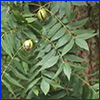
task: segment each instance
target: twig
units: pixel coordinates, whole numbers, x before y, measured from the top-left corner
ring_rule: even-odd
[[[66,28],[66,30],[69,31],[67,32],[71,34],[71,32],[63,23],[57,16],[47,9],[45,10],[55,17],[64,28]]]
[[[12,62],[12,61],[19,51],[22,49],[23,45],[19,47],[19,48],[14,55],[10,61],[5,69],[2,73],[1,78],[1,82],[6,71]]]
[[[20,30],[22,29],[13,29],[15,30],[11,30],[3,33],[3,36],[2,34],[1,39],[5,36],[4,35],[10,32],[15,32]]]

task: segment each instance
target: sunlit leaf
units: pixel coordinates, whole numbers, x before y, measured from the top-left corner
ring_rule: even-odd
[[[44,79],[41,81],[41,85],[40,86],[42,90],[45,95],[49,92],[50,87],[49,83],[47,83]]]

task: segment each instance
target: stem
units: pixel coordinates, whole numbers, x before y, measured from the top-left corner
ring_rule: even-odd
[[[71,32],[63,23],[57,16],[47,9],[45,10],[55,17],[64,28],[66,28],[66,30],[69,31],[67,32],[71,34]]]
[[[19,51],[22,49],[23,45],[19,47],[19,48],[14,55],[10,61],[5,69],[2,73],[1,78],[1,82],[3,79],[3,77],[6,71],[12,62],[12,61]]]
[[[15,32],[20,30],[22,29],[16,29],[12,30],[5,32],[4,33],[1,37],[1,40],[4,36],[4,35],[10,32]]]

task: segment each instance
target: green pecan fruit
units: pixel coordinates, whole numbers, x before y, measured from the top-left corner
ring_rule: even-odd
[[[33,46],[33,44],[32,40],[28,39],[30,40],[27,40],[24,42],[23,47],[25,50],[30,51],[30,50]]]
[[[42,8],[38,11],[37,15],[41,22],[42,21],[47,19],[47,13],[44,8]]]

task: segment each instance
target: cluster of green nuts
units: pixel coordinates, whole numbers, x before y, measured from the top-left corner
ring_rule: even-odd
[[[45,9],[40,7],[40,9],[37,13],[37,15],[41,22],[42,21],[47,19],[47,13]]]
[[[40,6],[39,12],[38,10],[37,15],[40,21],[43,21],[47,19],[47,13],[45,9],[41,7]],[[33,46],[33,43],[31,39],[27,40],[26,40],[23,45],[23,47],[26,51],[30,51]]]

